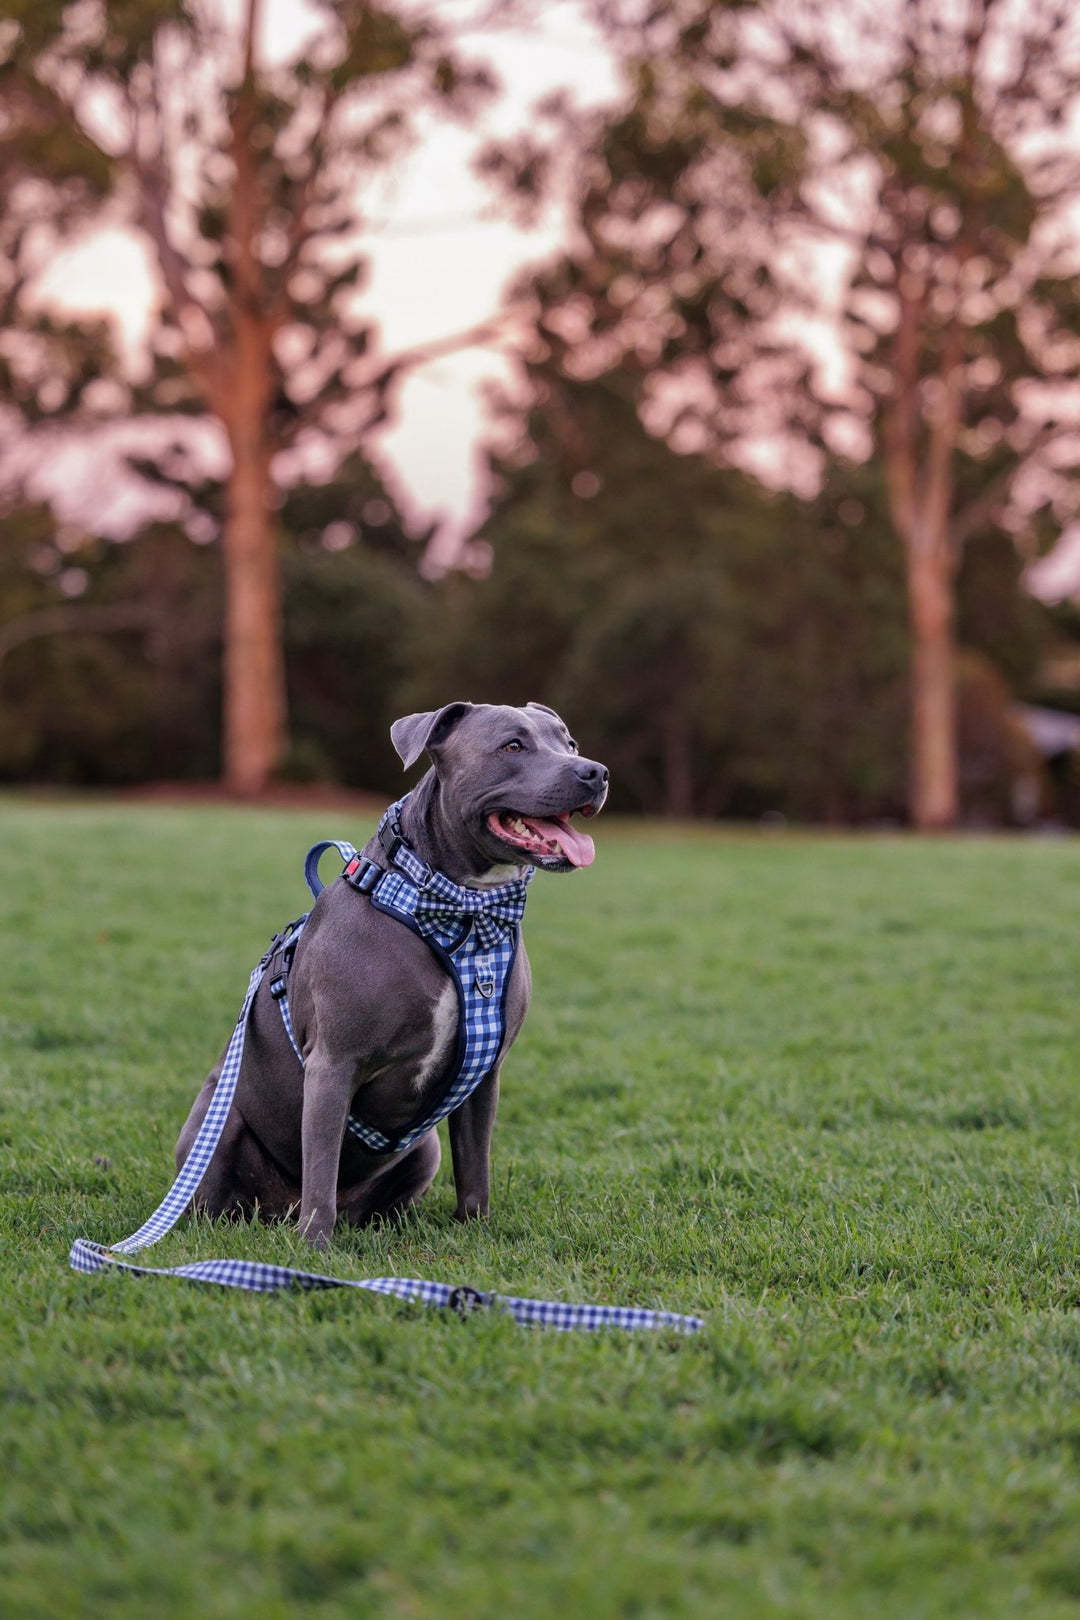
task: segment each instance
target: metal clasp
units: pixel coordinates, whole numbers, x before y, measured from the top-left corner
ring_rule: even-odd
[[[489,1296],[468,1285],[461,1285],[453,1289],[447,1301],[446,1307],[465,1317],[476,1311],[489,1308],[491,1302]]]

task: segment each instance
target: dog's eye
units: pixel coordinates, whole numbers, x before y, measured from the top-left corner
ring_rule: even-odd
[[[575,754],[579,754],[579,746],[573,738],[567,738],[567,745],[570,751]]]
[[[514,753],[523,751],[524,745],[520,740],[514,739],[503,745],[502,751],[510,752]]]

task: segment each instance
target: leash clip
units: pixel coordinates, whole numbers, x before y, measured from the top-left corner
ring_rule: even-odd
[[[446,1308],[452,1310],[462,1317],[466,1317],[477,1311],[489,1308],[491,1303],[490,1296],[468,1285],[459,1285],[452,1290],[446,1303]]]

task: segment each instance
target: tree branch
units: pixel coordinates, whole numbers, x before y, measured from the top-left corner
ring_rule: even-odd
[[[1023,459],[1015,459],[991,479],[988,483],[954,518],[949,526],[949,542],[954,556],[957,560],[965,544],[987,523],[992,519],[1004,503],[1014,479],[1031,457],[1059,437],[1062,431],[1057,424],[1043,426],[1024,450]]]
[[[132,136],[126,160],[135,182],[139,201],[139,220],[154,245],[165,288],[185,344],[185,360],[201,386],[212,410],[217,410],[221,392],[220,368],[213,356],[214,324],[209,311],[190,291],[186,280],[191,264],[172,239],[166,217],[169,187],[159,80],[155,62],[152,74],[153,94],[150,100],[138,100],[129,85],[125,87],[125,97],[132,122]],[[149,132],[151,152],[143,151],[143,136]]]

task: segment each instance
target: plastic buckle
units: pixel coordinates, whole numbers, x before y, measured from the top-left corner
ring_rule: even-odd
[[[355,856],[348,862],[342,874],[346,882],[359,892],[369,894],[374,888],[382,875],[382,870],[377,864],[362,856]]]
[[[389,861],[393,863],[399,850],[407,845],[407,841],[404,837],[399,820],[396,820],[388,826],[380,826],[378,836]]]
[[[287,987],[287,980],[285,972],[281,972],[270,981],[269,986],[269,990],[272,998],[279,1003],[285,995]]]

